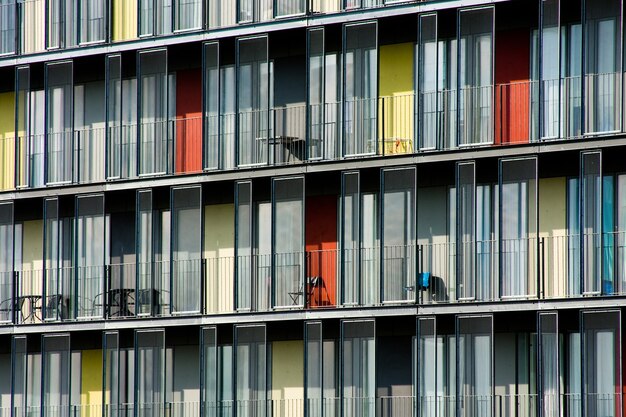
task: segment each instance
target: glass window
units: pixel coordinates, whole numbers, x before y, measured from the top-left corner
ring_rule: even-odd
[[[587,133],[615,131],[621,129],[621,95],[617,93],[622,90],[621,61],[621,7],[621,0],[613,0],[591,1],[586,0],[584,5],[585,15],[585,89],[586,93],[585,110],[585,129]]]
[[[455,229],[457,232],[456,240],[457,244],[457,280],[458,296],[459,300],[472,299],[476,298],[476,223],[477,219],[476,214],[476,191],[475,168],[474,162],[457,163],[456,210],[457,211]]]
[[[122,60],[121,55],[108,55],[106,58],[106,84],[107,92],[106,96],[107,116],[107,127],[106,131],[107,149],[107,179],[121,178],[122,156],[122,133],[121,129],[122,117]]]
[[[202,28],[203,15],[202,4],[202,0],[176,0],[174,11],[175,11],[175,25],[174,30],[179,31],[198,29]]]
[[[200,312],[201,308],[201,266],[202,220],[202,195],[200,186],[180,188],[172,188],[172,275],[172,282],[171,286],[173,302],[172,312]]]
[[[401,169],[386,169],[381,172],[383,184],[382,230],[383,250],[383,302],[415,301],[417,292],[415,286],[416,267],[417,257],[415,243],[416,219],[416,168],[403,168]]]
[[[27,342],[26,336],[12,336],[12,367],[11,378],[12,396],[11,400],[14,413],[14,417],[25,417],[28,415],[27,410],[28,376],[28,365]]]
[[[275,306],[280,307],[304,306],[306,296],[304,280],[305,275],[304,254],[304,178],[299,178],[273,179],[274,197],[273,217],[274,253],[274,300]]]
[[[248,310],[252,308],[252,213],[252,182],[240,182],[235,185],[236,201],[236,272],[237,277],[236,286],[236,293],[237,309],[241,309]]]
[[[5,54],[10,54],[16,52],[16,27],[15,27],[17,15],[16,14],[16,0],[2,0],[0,3],[0,55]]]
[[[600,415],[610,417],[620,416],[622,403],[621,396],[622,389],[621,374],[621,316],[620,311],[582,311],[583,358],[583,371],[584,415],[591,416],[596,416]]]
[[[204,80],[205,98],[204,102],[205,110],[205,122],[204,165],[204,169],[216,169],[220,168],[220,149],[223,145],[220,140],[220,89],[219,42],[204,43]]]
[[[172,2],[177,0],[140,0],[139,9],[139,35],[142,36],[161,35],[170,34],[172,31]]]
[[[309,159],[316,159],[323,158],[324,145],[323,147],[325,129],[324,128],[324,89],[325,85],[324,78],[325,69],[324,67],[325,47],[324,49],[325,35],[324,28],[316,28],[308,30],[308,81],[309,89],[308,93],[309,111]]]
[[[342,287],[342,302],[345,304],[358,304],[360,300],[360,279],[360,205],[359,172],[347,172],[342,174],[342,192],[341,205],[342,219],[341,223],[342,231],[341,247],[342,251],[341,256],[342,276],[343,280]]]
[[[501,180],[500,189],[501,213],[500,211],[501,231],[501,293],[502,297],[533,297],[537,295],[536,281],[537,265],[537,158],[532,158],[500,160]]]
[[[209,29],[217,28],[221,27],[232,26],[236,24],[236,18],[237,0],[208,0],[208,8],[207,12],[208,16],[208,25]]]
[[[538,369],[541,369],[539,382],[540,396],[540,405],[541,415],[548,417],[560,417],[560,352],[558,326],[558,313],[538,313],[539,334],[538,339],[539,346]]]
[[[417,320],[417,380],[417,401],[418,415],[422,417],[433,417],[437,416],[437,405],[438,401],[437,388],[437,346],[436,323],[435,318],[421,318]]]
[[[418,55],[417,53],[419,100],[418,106],[419,110],[419,122],[420,149],[435,149],[438,145],[437,140],[439,99],[437,78],[438,76],[438,51],[437,28],[437,14],[429,14],[419,16],[418,42]]]
[[[560,137],[561,129],[561,99],[560,60],[560,0],[546,0],[541,3],[542,13],[541,43],[542,47],[541,54],[541,107],[542,129],[541,138],[556,138]]]
[[[217,378],[219,373],[218,368],[217,330],[214,325],[210,327],[205,327],[201,329],[201,340],[202,348],[201,353],[202,357],[201,368],[202,404],[203,410],[202,417],[218,417],[220,408],[218,402],[218,382]]]
[[[78,32],[78,25],[76,20],[78,2],[66,2],[63,0],[48,0],[46,4],[47,10],[47,48],[59,48],[70,47],[76,45]]]
[[[103,417],[113,417],[117,416],[120,410],[120,363],[119,340],[119,336],[118,332],[103,332],[103,387],[104,391],[103,396]]]
[[[47,182],[50,184],[72,182],[73,142],[73,66],[72,62],[61,62],[63,63],[46,64],[46,75],[47,131],[46,147],[47,151]]]
[[[44,335],[42,338],[42,358],[43,380],[42,394],[43,406],[42,417],[70,417],[70,388],[71,368],[70,345],[70,335]]]
[[[237,405],[237,415],[260,417],[266,417],[267,413],[266,401],[267,397],[267,359],[266,330],[265,325],[238,325],[234,327],[235,337],[235,356],[234,361],[237,365],[235,387],[235,398]]]
[[[105,110],[104,106],[106,93],[105,82],[100,80],[81,83],[74,87],[74,132],[73,136],[74,146],[74,181],[80,183],[100,182],[104,180],[105,162]]]
[[[344,78],[345,82],[344,99],[344,155],[374,154],[377,152],[376,145],[377,123],[376,119],[377,109],[377,70],[378,66],[377,49],[377,23],[365,23],[361,24],[344,26]]]
[[[161,174],[171,172],[172,142],[168,124],[169,100],[168,89],[167,50],[162,50],[139,52],[139,68],[140,80],[139,85],[140,111],[139,148],[140,156],[139,174]]]
[[[238,165],[244,165],[262,164],[268,161],[270,115],[269,111],[270,101],[270,79],[268,55],[268,40],[266,36],[247,39],[241,39],[237,40],[238,58],[237,68],[238,74],[237,82],[238,128]]]
[[[13,203],[2,203],[0,206],[0,308],[0,321],[12,321],[13,299],[13,281],[14,259],[14,237]]]
[[[341,355],[342,361],[342,396],[343,402],[342,407],[344,415],[371,417],[375,415],[376,378],[375,332],[375,320],[350,321],[345,319],[341,324],[342,330]]]
[[[65,215],[67,210],[59,204],[57,197],[44,200],[44,253],[45,263],[44,296],[42,302],[44,320],[60,320],[72,318],[74,313],[73,307],[74,299],[73,295],[74,279],[73,233],[74,219]]]
[[[273,0],[238,0],[239,11],[238,22],[241,23],[246,23],[271,20],[273,17]]]
[[[299,15],[297,14],[304,14],[306,11],[306,0],[277,0],[276,3],[277,10],[276,11],[276,17]]]
[[[105,245],[104,195],[94,195],[92,196],[77,196],[76,201],[76,225],[77,229],[76,242],[77,292],[78,318],[91,317],[103,317],[104,312],[102,303],[105,283],[104,269]]]
[[[152,190],[139,190],[137,193],[137,217],[136,221],[137,227],[137,284],[136,313],[139,315],[147,315],[157,312],[157,308],[158,298],[155,293],[155,284],[152,280],[153,274],[153,263],[154,259],[153,248],[153,243],[155,238],[153,230],[154,220],[153,222]]]
[[[458,405],[458,417],[493,416],[493,405],[492,401],[493,389],[493,355],[492,351],[493,341],[493,318],[489,316],[457,316],[457,359],[459,370],[457,391]]]
[[[308,417],[323,417],[323,402],[324,398],[323,391],[323,353],[322,322],[305,322],[305,340],[306,384],[305,383],[306,391],[305,396],[308,409]]]
[[[459,37],[459,88],[459,145],[489,143],[493,142],[493,51],[494,9],[490,7],[480,9],[460,10],[459,15],[460,32]]]
[[[106,40],[106,26],[107,0],[84,0],[80,2],[80,43],[92,43]]]
[[[136,371],[137,379],[135,388],[136,402],[136,415],[139,417],[162,417],[164,413],[165,389],[165,354],[164,350],[165,340],[165,335],[163,330],[137,330],[135,333],[135,349]]]
[[[581,154],[580,200],[581,208],[581,223],[580,227],[582,242],[582,259],[583,293],[601,293],[602,259],[602,174],[602,152],[589,152]]]

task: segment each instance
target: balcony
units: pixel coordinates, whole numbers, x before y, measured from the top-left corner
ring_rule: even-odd
[[[612,73],[552,80],[511,83],[461,89],[386,96],[376,98],[306,105],[294,105],[234,113],[208,114],[206,118],[198,117],[148,121],[137,124],[112,124],[105,128],[87,128],[64,132],[40,133],[1,138],[0,150],[8,162],[2,167],[6,174],[2,189],[37,188],[50,185],[99,183],[104,181],[149,176],[164,176],[252,168],[262,166],[279,166],[341,160],[348,158],[391,157],[438,151],[517,145],[609,135],[621,131],[622,121],[621,98],[612,88],[621,88],[622,74]],[[587,92],[585,100],[580,95],[583,81]],[[584,124],[581,118],[583,103],[586,110]]]
[[[558,415],[574,417],[581,414],[584,400],[585,408],[596,415],[609,416],[618,416],[621,409],[621,393],[590,393],[586,394],[570,393],[556,395],[546,394],[540,396],[536,394],[486,395],[464,395],[460,397],[443,395],[414,397],[408,396],[348,398],[300,399],[239,400],[196,402],[176,402],[108,405],[30,406],[25,410],[17,406],[12,414],[10,408],[0,408],[0,416],[5,417],[27,415],[39,415],[43,411],[44,416],[54,417],[71,416],[100,417],[105,416],[131,417],[135,415],[149,417],[198,417],[202,408],[203,415],[228,417],[239,416],[288,417],[301,417],[305,415],[313,416],[350,417],[372,416],[381,417],[411,417],[416,406],[420,411],[421,416],[441,415],[450,416],[456,415],[457,406],[462,416],[491,416],[496,417],[537,416],[541,408],[542,415]]]
[[[473,240],[460,243],[450,242],[337,250],[320,250],[301,252],[213,257],[198,259],[86,266],[66,266],[36,270],[24,270],[3,274],[4,294],[15,294],[0,301],[0,319],[6,323],[31,324],[46,322],[193,315],[230,314],[236,312],[260,312],[393,305],[426,305],[481,302],[541,300],[626,295],[626,231],[597,234],[550,236],[500,240]]]

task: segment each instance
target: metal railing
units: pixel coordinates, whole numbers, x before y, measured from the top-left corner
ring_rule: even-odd
[[[561,235],[504,239],[432,243],[420,241],[416,244],[364,248],[328,249],[272,254],[232,254],[232,249],[223,254],[211,252],[203,258],[87,266],[70,266],[4,272],[0,274],[0,321],[27,324],[55,321],[191,314],[226,314],[238,311],[270,311],[284,309],[313,309],[358,306],[458,303],[626,295],[626,232]]]
[[[75,129],[71,131],[24,135],[0,139],[3,175],[2,189],[43,187],[47,184],[85,183],[149,175],[168,175],[266,165],[276,166],[347,157],[390,156],[437,150],[448,150],[466,146],[500,146],[604,134],[622,130],[622,109],[620,91],[623,80],[621,72],[551,80],[520,82],[447,90],[420,92],[417,98],[413,93],[306,105],[294,105],[178,119]],[[581,93],[584,81],[587,93],[584,101]],[[581,118],[583,103],[586,107],[584,124]]]

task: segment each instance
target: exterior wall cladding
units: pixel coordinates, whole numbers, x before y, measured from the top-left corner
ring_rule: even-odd
[[[626,305],[626,78],[623,0],[0,0],[0,417],[624,417],[626,405],[621,314]]]

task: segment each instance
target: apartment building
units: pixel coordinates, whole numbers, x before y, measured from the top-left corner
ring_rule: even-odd
[[[626,303],[626,133],[623,1],[617,0],[0,0],[0,417],[623,417],[626,389],[622,374],[621,312]]]

